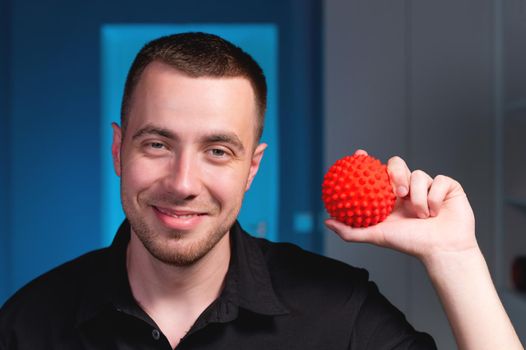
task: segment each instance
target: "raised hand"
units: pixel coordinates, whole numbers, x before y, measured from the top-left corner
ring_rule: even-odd
[[[449,320],[459,349],[491,350],[496,349],[523,349],[518,337],[504,309],[493,284],[484,258],[476,242],[474,216],[466,195],[458,182],[449,177],[440,175],[433,178],[421,170],[410,171],[403,159],[394,156],[388,163],[388,171],[397,200],[394,210],[382,223],[365,228],[352,228],[333,219],[328,219],[325,224],[346,241],[371,243],[376,245],[393,249],[415,256],[422,261],[435,288]],[[360,149],[356,154],[367,154]]]
[[[404,160],[399,157],[393,157],[388,162],[388,171],[397,200],[394,210],[385,221],[367,228],[352,228],[333,219],[328,219],[325,224],[343,239],[347,241],[371,243],[376,245],[393,249],[415,256],[422,260],[440,253],[457,252],[478,248],[475,236],[474,216],[466,195],[458,182],[449,177],[441,175],[431,178],[428,174],[421,170],[410,171]],[[367,154],[362,149],[355,154]]]

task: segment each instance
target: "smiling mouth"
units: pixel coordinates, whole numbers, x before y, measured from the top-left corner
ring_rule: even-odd
[[[207,214],[207,213],[191,211],[192,210],[176,210],[162,207],[152,206],[153,211],[160,222],[166,227],[170,229],[187,231],[189,230],[196,229],[203,221]]]
[[[181,210],[173,210],[165,208],[158,207],[156,206],[152,206],[155,210],[162,214],[175,218],[183,219],[188,218],[188,219],[196,217],[205,215],[204,213],[196,212]]]

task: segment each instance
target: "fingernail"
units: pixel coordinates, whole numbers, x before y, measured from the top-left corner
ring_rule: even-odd
[[[436,215],[436,214],[433,210],[429,210],[431,211],[429,212],[431,217],[435,217]]]
[[[406,187],[404,186],[399,186],[397,189],[397,193],[399,197],[403,197],[407,195],[408,191]]]

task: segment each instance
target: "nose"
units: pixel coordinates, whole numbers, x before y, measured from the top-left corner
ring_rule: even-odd
[[[164,178],[164,187],[167,192],[175,198],[182,200],[189,200],[198,196],[202,187],[197,157],[188,152],[186,152],[172,158],[168,167],[166,176]]]

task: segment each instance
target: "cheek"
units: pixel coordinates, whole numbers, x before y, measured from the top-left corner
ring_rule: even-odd
[[[122,170],[122,177],[121,179],[123,187],[129,192],[135,193],[143,190],[147,188],[157,181],[162,171],[162,167],[155,162],[150,162],[143,159],[132,159],[124,163]]]
[[[237,167],[211,168],[204,172],[203,173],[203,179],[211,195],[221,202],[231,204],[241,202],[244,194],[248,176],[248,167],[243,167],[239,166]]]

